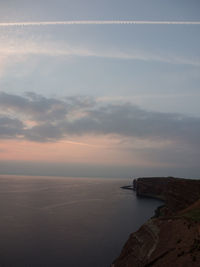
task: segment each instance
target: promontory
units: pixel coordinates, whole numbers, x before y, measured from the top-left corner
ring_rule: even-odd
[[[135,190],[138,197],[151,197],[163,200],[163,206],[157,208],[155,215],[139,228],[137,232],[131,234],[128,240],[124,246],[121,253],[117,259],[112,263],[111,267],[146,267],[150,266],[161,267],[169,266],[184,267],[200,267],[200,180],[194,179],[188,179],[168,177],[150,177],[148,178],[138,178],[133,181],[133,189]]]

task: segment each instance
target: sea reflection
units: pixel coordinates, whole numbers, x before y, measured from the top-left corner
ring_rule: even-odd
[[[0,176],[0,211],[1,215],[0,226],[0,266],[12,266],[16,267],[39,266],[51,266],[88,267],[92,266],[101,267],[106,267],[118,256],[124,243],[127,239],[130,233],[134,231],[152,215],[155,207],[160,205],[159,201],[151,199],[137,199],[133,191],[120,189],[121,186],[131,182],[125,179],[81,178],[41,177],[26,177]]]

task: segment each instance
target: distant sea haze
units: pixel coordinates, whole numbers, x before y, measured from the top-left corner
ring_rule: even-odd
[[[130,233],[134,231],[150,217],[154,214],[154,210],[161,202],[151,199],[137,199],[134,192],[130,190],[124,190],[119,187],[130,184],[130,179],[86,178],[77,178],[14,176],[0,175],[0,211],[1,215],[0,226],[0,266],[9,267],[23,267],[27,266],[36,267],[40,266],[79,267],[108,267],[119,254]]]

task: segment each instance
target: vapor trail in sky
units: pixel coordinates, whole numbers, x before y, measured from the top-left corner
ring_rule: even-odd
[[[200,21],[151,21],[125,20],[73,20],[69,21],[42,21],[22,22],[2,22],[0,23],[0,27],[17,26],[36,26],[55,25],[121,25],[126,24],[145,25],[200,25]]]

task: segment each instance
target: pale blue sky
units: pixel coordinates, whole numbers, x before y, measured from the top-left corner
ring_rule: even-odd
[[[92,118],[99,119],[100,108],[101,104],[111,110],[113,105],[121,105],[125,106],[128,101],[132,107],[137,107],[133,121],[136,125],[140,121],[137,131],[128,130],[128,136],[135,137],[141,130],[141,136],[145,135],[145,140],[152,139],[152,131],[142,126],[140,115],[135,122],[135,117],[140,113],[137,109],[145,111],[144,117],[155,122],[160,132],[158,138],[166,139],[163,126],[159,128],[159,120],[163,120],[172,127],[177,127],[173,120],[178,120],[177,113],[182,114],[183,125],[179,125],[175,134],[170,135],[170,141],[174,141],[180,135],[180,139],[187,143],[183,148],[186,157],[188,152],[190,156],[196,158],[197,152],[193,143],[198,144],[200,140],[196,137],[199,130],[200,107],[199,103],[200,95],[200,55],[199,51],[200,43],[200,25],[52,25],[50,26],[18,26],[0,27],[0,90],[2,99],[6,99],[6,110],[2,110],[1,116],[23,120],[23,115],[26,111],[17,107],[17,113],[12,113],[16,108],[16,96],[21,97],[20,101],[26,102],[25,92],[30,92],[42,95],[47,103],[50,98],[60,100],[71,97],[77,97],[82,96],[91,98],[97,104],[92,109]],[[70,20],[123,20],[200,21],[200,4],[198,0],[185,1],[139,0],[85,1],[43,0],[27,1],[13,0],[0,1],[0,22],[18,22]],[[173,162],[179,162],[178,166],[181,167],[180,157],[181,153],[180,148],[183,144],[179,144],[174,149],[164,146],[159,152],[152,149],[140,152],[134,150],[134,154],[139,153],[141,157],[146,158],[162,153],[163,159],[170,162],[169,155],[174,154]],[[91,134],[115,134],[126,137],[127,133],[121,133],[118,128],[112,129],[97,130],[98,126],[91,128]],[[44,140],[44,136],[37,136],[33,133],[24,133],[24,139]],[[78,125],[76,135],[89,133],[82,126]],[[65,134],[72,134],[63,130],[54,136],[55,139],[64,138]],[[2,132],[4,140],[6,137],[4,127]],[[119,117],[123,114],[125,109],[121,109]],[[127,157],[129,157],[130,149],[127,149]],[[105,122],[103,113],[101,123]],[[114,112],[113,119],[119,114]],[[162,157],[154,157],[160,161]],[[18,138],[16,133],[12,138]],[[150,134],[144,135],[145,130]],[[128,116],[126,123],[130,123]],[[71,131],[75,134],[73,126]],[[122,125],[120,120],[117,125]],[[187,119],[187,115],[192,120]],[[169,113],[172,117],[168,118]],[[11,138],[8,134],[7,138]]]
[[[101,97],[118,98],[127,96],[130,101],[150,109],[185,113],[195,115],[200,115],[200,109],[196,100],[199,95],[199,85],[200,77],[199,73],[200,61],[199,49],[200,45],[199,25],[71,25],[61,26],[19,27],[1,28],[1,46],[8,49],[5,61],[5,69],[0,82],[1,90],[14,93],[21,93],[25,91],[33,91],[51,95],[55,93],[59,96],[75,94],[76,95],[83,94]],[[0,4],[0,17],[3,22],[50,20],[105,19],[169,20],[187,20],[192,21],[200,19],[199,1],[145,1],[114,1],[7,1]],[[193,103],[188,109],[188,97]],[[170,104],[165,104],[169,100]]]
[[[20,21],[23,20],[33,20],[37,19],[42,20],[48,19],[52,20],[81,19],[133,19],[149,20],[153,19],[162,20],[174,19],[179,20],[195,20],[199,19],[199,6],[200,4],[198,0],[170,0],[166,1],[160,0],[104,0],[100,1],[96,0],[56,0],[58,1],[50,0],[6,0],[8,1],[1,0],[1,20],[11,21],[12,19]]]

